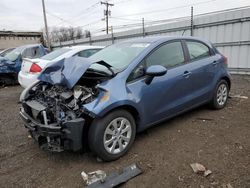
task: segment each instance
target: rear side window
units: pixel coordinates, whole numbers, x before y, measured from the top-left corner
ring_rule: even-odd
[[[33,47],[25,49],[22,55],[22,57],[27,58],[37,58],[42,56],[43,54],[42,50],[39,48],[39,46],[35,47]]]
[[[48,54],[42,57],[40,58],[44,60],[49,60],[50,61],[57,58],[62,55],[70,51],[72,49],[66,48],[61,48],[56,50],[52,52],[51,52]]]
[[[83,57],[87,58],[99,51],[102,49],[87,49],[89,50],[84,50],[80,52],[77,54],[79,57]]]
[[[182,47],[181,42],[172,42],[170,43],[164,44],[164,45],[160,47],[151,54],[150,55],[147,59],[146,57],[146,66],[148,67],[152,65],[161,65],[167,68],[169,68],[180,65],[184,63],[184,56]]]
[[[190,55],[190,59],[191,61],[200,59],[210,56],[210,51],[208,47],[204,44],[199,42],[190,41],[186,41],[187,47]]]

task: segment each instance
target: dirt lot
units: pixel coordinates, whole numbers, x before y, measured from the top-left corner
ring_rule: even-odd
[[[125,184],[123,187],[222,187],[229,183],[234,187],[250,187],[250,99],[246,99],[232,98],[225,109],[218,111],[213,111],[206,107],[202,107],[191,112],[186,113],[169,121],[165,122],[138,135],[134,145],[127,155],[117,161],[108,163],[97,162],[96,157],[90,153],[83,154],[66,152],[60,153],[51,153],[40,150],[35,142],[29,138],[27,132],[23,126],[18,114],[19,108],[18,99],[22,89],[19,86],[0,89],[0,187],[83,187],[83,182],[80,175],[81,171],[92,171],[100,169],[110,172],[136,162],[140,165],[144,172],[143,174]],[[250,77],[244,76],[234,76],[231,95],[240,94],[250,97]],[[198,162],[209,168],[213,172],[208,178],[194,173],[188,164]]]

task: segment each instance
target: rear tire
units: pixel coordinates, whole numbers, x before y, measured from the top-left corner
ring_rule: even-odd
[[[110,161],[118,159],[122,156],[129,150],[133,143],[135,138],[136,130],[135,120],[131,114],[125,110],[116,110],[111,112],[102,118],[98,119],[94,119],[90,128],[88,136],[88,141],[91,151],[95,153],[99,157],[105,161]]]
[[[229,92],[229,88],[228,84],[226,80],[223,79],[219,81],[214,92],[212,101],[211,102],[211,106],[215,109],[221,109],[225,107],[228,99]]]

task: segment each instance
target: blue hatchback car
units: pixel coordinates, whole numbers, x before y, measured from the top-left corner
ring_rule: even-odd
[[[89,59],[74,57],[57,62],[46,67],[40,76],[39,81],[24,90],[20,98],[22,105],[20,113],[26,127],[42,148],[53,151],[71,150],[76,151],[89,148],[106,162],[117,159],[126,153],[133,143],[136,133],[144,130],[151,126],[196,107],[208,103],[216,109],[221,109],[226,105],[231,84],[230,77],[227,68],[227,59],[210,43],[200,39],[191,37],[148,37],[123,42],[109,46],[95,54]]]

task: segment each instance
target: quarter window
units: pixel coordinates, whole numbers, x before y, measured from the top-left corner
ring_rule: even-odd
[[[31,47],[33,48],[29,48],[25,49],[22,55],[23,58],[37,58],[42,56],[43,54],[42,50],[38,47]]]
[[[190,56],[190,60],[196,60],[210,56],[210,52],[209,48],[205,45],[199,42],[188,41],[186,42],[187,46]]]
[[[181,42],[171,42],[160,47],[151,54],[150,55],[147,59],[146,57],[146,66],[148,67],[152,65],[161,65],[167,68],[169,68],[180,65],[184,63],[184,56],[182,47]]]

